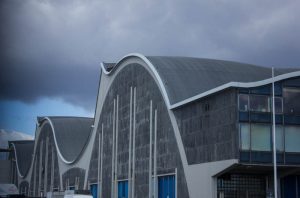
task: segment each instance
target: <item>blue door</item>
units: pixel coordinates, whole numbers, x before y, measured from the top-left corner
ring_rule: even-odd
[[[119,181],[118,184],[118,198],[128,198],[128,181]]]
[[[175,175],[168,175],[170,176],[166,176],[158,177],[158,198],[175,198]]]
[[[91,184],[90,187],[90,191],[93,197],[93,198],[97,198],[98,190],[98,185],[96,184]]]

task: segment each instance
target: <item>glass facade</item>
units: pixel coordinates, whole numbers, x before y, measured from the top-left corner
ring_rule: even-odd
[[[251,124],[251,150],[258,151],[271,151],[271,130],[270,125],[258,124]]]
[[[246,94],[240,94],[239,97],[239,110],[242,111],[248,111],[249,109],[249,96]]]
[[[284,88],[283,88],[284,106],[284,112],[285,114],[300,115],[300,105],[299,101],[300,95],[300,88],[288,87]]]
[[[261,95],[250,95],[250,102],[249,100],[250,105],[250,109],[251,111],[262,112],[270,112],[270,98],[269,96]]]
[[[284,137],[283,126],[276,126],[276,150],[280,152],[283,152],[284,150]]]
[[[285,151],[288,152],[300,152],[300,127],[298,126],[286,126],[285,129]]]
[[[240,131],[239,135],[240,143],[240,160],[247,162],[256,162],[265,163],[272,162],[273,159],[272,154],[272,127],[273,123],[272,110],[272,89],[271,84],[267,86],[265,86],[239,90],[238,101],[239,118],[240,126],[239,124]],[[300,163],[300,136],[300,104],[299,100],[300,96],[300,79],[297,81],[294,79],[275,83],[275,106],[276,138],[276,144],[277,158],[279,163],[289,163],[296,164]]]
[[[250,128],[249,124],[241,124],[240,127],[240,144],[241,142],[240,148],[243,150],[250,150]]]

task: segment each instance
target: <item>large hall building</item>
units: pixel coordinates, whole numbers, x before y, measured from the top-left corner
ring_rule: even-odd
[[[278,193],[281,198],[300,197],[300,69],[275,69],[273,78],[271,68],[229,61],[182,57],[147,57],[140,54],[129,54],[116,63],[102,63],[99,88],[94,118],[64,117],[38,117],[34,141],[12,141],[9,146],[13,151],[9,156],[12,165],[11,181],[17,185],[20,192],[29,196],[46,196],[47,192],[62,191],[69,189],[90,189],[94,197],[109,198],[144,198],[148,197],[161,198],[221,198],[232,197],[264,198],[273,194],[272,120],[272,83],[274,83],[277,163],[278,175]]]

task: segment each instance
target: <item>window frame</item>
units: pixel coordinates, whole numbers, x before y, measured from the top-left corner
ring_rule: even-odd
[[[249,95],[249,103],[248,101],[249,105],[249,110],[250,112],[265,113],[270,113],[272,112],[271,107],[271,103],[272,105],[271,99],[272,97],[268,95],[251,94],[249,94]],[[256,96],[261,97],[266,97],[268,102],[268,109],[267,111],[253,110],[252,111],[251,102],[251,97],[258,97]]]
[[[250,108],[250,98],[249,94],[241,93],[239,93],[238,96],[238,110],[241,112],[249,112]],[[241,110],[240,107],[240,96],[243,96],[241,95],[246,96],[247,96],[247,110]]]

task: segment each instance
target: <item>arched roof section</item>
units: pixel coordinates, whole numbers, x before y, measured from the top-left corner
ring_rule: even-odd
[[[38,118],[38,122],[48,121],[51,126],[53,132],[54,140],[58,153],[61,158],[65,163],[70,164],[76,161],[84,150],[87,143],[91,134],[92,130],[93,118],[73,117],[44,117],[42,118]]]
[[[34,148],[34,141],[32,140],[23,140],[21,141],[11,141],[9,142],[10,144],[13,148],[16,160],[17,169],[19,174],[21,177],[25,177],[30,167],[32,158],[31,156],[32,156]]]
[[[131,57],[137,57],[143,60],[151,69],[159,82],[163,95],[166,95],[167,103],[171,109],[216,92],[231,87],[253,87],[268,84],[272,82],[272,68],[230,61],[207,59],[202,58],[180,57],[154,56],[148,56],[146,57],[140,54],[129,54],[122,59],[116,64],[109,63],[109,64],[102,63],[102,69],[105,74],[109,75],[125,60]],[[300,68],[288,69],[276,68],[274,81],[278,81],[287,78],[296,76],[300,76]]]

